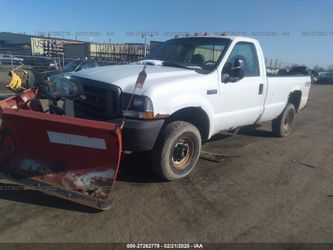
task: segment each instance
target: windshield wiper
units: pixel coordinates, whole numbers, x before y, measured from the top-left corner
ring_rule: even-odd
[[[189,66],[179,63],[164,61],[163,63],[163,67],[164,66],[176,67],[183,68],[191,70],[202,69],[200,66]]]
[[[193,66],[186,65],[179,63],[167,61],[158,60],[150,59],[145,59],[147,60],[143,60],[136,62],[139,64],[147,65],[160,66],[164,66],[175,67],[187,69],[191,70],[202,69],[200,66],[192,65]]]
[[[147,59],[146,60],[142,60],[137,62],[138,64],[149,65],[158,66],[162,66],[164,61],[160,60],[157,60]]]

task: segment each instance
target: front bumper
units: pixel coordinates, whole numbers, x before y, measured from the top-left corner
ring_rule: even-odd
[[[156,141],[160,131],[163,126],[165,121],[163,119],[153,120],[126,119],[124,127],[122,133],[123,149],[129,151],[147,151],[152,150]],[[110,120],[110,122],[115,123],[120,125],[122,121],[121,117],[116,119]]]

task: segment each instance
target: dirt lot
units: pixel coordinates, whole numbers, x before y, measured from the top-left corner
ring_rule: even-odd
[[[160,181],[149,169],[149,163],[144,155],[124,159],[114,194],[114,204],[110,211],[100,212],[34,191],[4,190],[8,186],[1,184],[0,199],[0,242],[167,242],[333,242],[333,150],[333,85],[313,86],[310,100],[306,109],[298,115],[294,132],[290,137],[282,139],[273,137],[270,131],[270,123],[253,130],[244,128],[237,137],[221,139],[225,136],[215,136],[214,140],[204,145],[204,150],[231,156],[240,156],[218,163],[201,160],[192,174],[186,179],[169,183]]]

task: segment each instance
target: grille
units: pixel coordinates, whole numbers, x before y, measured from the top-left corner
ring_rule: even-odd
[[[77,84],[81,90],[81,96],[84,96],[86,98],[77,98],[74,102],[74,112],[76,117],[99,120],[108,120],[120,115],[120,98],[121,92],[120,88],[114,85],[92,80],[81,78],[75,77],[71,77],[71,80]]]

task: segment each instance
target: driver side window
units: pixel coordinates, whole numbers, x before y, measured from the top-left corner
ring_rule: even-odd
[[[242,60],[244,63],[244,77],[260,76],[259,66],[257,54],[256,50],[255,45],[251,43],[241,42],[236,44],[231,53],[223,69],[223,72],[227,73],[234,64],[234,62],[238,59]]]

